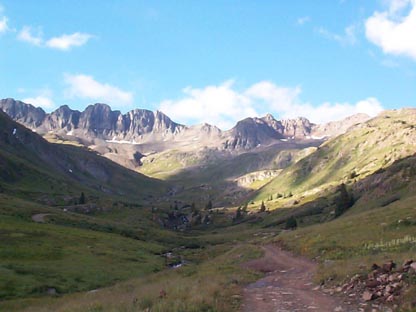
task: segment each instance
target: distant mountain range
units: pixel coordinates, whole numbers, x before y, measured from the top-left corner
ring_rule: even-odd
[[[192,126],[186,126],[175,122],[160,111],[153,112],[145,109],[136,109],[123,114],[119,111],[113,111],[108,105],[99,103],[89,106],[82,112],[70,109],[67,105],[62,106],[50,113],[26,103],[9,98],[0,100],[0,108],[13,119],[42,135],[51,132],[61,136],[73,136],[91,143],[96,139],[105,140],[114,143],[131,143],[138,144],[168,142],[179,142],[183,144],[199,146],[213,146],[221,149],[239,151],[250,150],[259,146],[269,145],[288,140],[298,140],[296,141],[319,139],[326,137],[332,137],[343,133],[352,125],[368,120],[369,116],[362,114],[355,115],[341,121],[320,125],[313,124],[308,119],[301,117],[295,119],[277,120],[269,114],[261,118],[247,118],[238,122],[233,128],[227,131],[222,131],[217,127],[207,124]]]

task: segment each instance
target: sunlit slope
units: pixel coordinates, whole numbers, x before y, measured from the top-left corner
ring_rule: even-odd
[[[328,141],[311,154],[292,166],[286,169],[258,192],[254,199],[265,199],[272,195],[291,192],[297,194],[307,192],[311,194],[332,185],[357,181],[373,173],[382,168],[387,168],[397,160],[413,154],[416,146],[416,109],[399,109],[401,110],[387,111],[369,121],[353,127],[346,133]]]

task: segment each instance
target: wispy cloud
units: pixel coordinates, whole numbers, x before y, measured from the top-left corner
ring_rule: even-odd
[[[24,26],[21,31],[18,33],[17,38],[22,41],[29,43],[36,46],[40,46],[43,44],[42,33],[40,29],[37,30],[35,35],[34,33],[33,35],[33,31],[31,27],[27,26]]]
[[[37,95],[30,97],[25,98],[24,97],[23,102],[30,104],[31,104],[37,107],[41,107],[46,110],[50,110],[54,108],[55,108],[55,104],[53,100],[52,99],[53,95],[51,90],[47,88],[46,88],[36,91]]]
[[[392,68],[396,68],[400,67],[400,64],[397,62],[393,60],[389,59],[384,59],[381,61],[381,65],[385,67]]]
[[[87,43],[92,36],[92,35],[85,33],[81,33],[77,32],[69,35],[65,34],[58,37],[54,37],[50,39],[46,42],[46,46],[57,49],[62,50],[68,50],[72,47],[76,47],[81,46]]]
[[[296,21],[297,25],[303,25],[311,21],[311,18],[309,16],[305,16],[303,17],[299,17]]]
[[[342,34],[334,33],[330,31],[323,27],[319,27],[315,29],[317,33],[327,39],[336,41],[337,42],[342,45],[353,45],[357,43],[357,36],[356,34],[358,30],[358,26],[356,24],[352,24],[352,25],[347,26]]]
[[[388,54],[408,56],[416,60],[416,0],[390,0],[388,8],[384,11],[380,12],[377,11],[365,21],[365,31],[367,39],[382,49],[384,53]]]
[[[5,16],[4,16],[0,18],[0,34],[3,33],[4,33],[9,30],[8,23],[8,18]]]
[[[165,100],[160,103],[159,109],[167,114],[177,121],[187,124],[210,123],[218,126],[222,129],[229,129],[239,120],[248,116],[261,116],[271,112],[280,118],[292,118],[301,116],[309,118],[313,122],[319,123],[341,119],[355,113],[364,113],[373,116],[383,110],[381,103],[375,98],[371,97],[355,103],[333,103],[327,102],[317,105],[302,101],[300,95],[302,91],[300,87],[291,87],[279,86],[269,81],[263,81],[253,84],[243,91],[239,91],[234,88],[234,82],[230,80],[218,85],[214,85],[198,88],[188,87],[183,90],[183,97],[175,100]]]
[[[115,106],[121,106],[128,105],[132,104],[133,100],[133,92],[124,91],[119,88],[106,83],[102,83],[95,80],[92,76],[81,74],[74,75],[68,74],[64,74],[64,80],[67,86],[65,93],[66,96],[72,98],[83,98],[106,103],[111,104]]]
[[[24,26],[18,34],[17,37],[20,40],[36,46],[42,46],[54,49],[65,51],[69,50],[73,47],[78,47],[84,45],[93,37],[91,34],[76,32],[72,34],[65,34],[45,40],[42,32],[39,28],[34,31],[32,27],[28,26]]]

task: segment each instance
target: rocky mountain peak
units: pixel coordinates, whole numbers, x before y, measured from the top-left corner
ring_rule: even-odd
[[[50,114],[46,114],[42,109],[13,99],[5,99],[0,101],[0,108],[15,120],[35,130],[41,134],[51,131],[61,135],[74,135],[87,142],[91,142],[95,139],[109,140],[114,143],[120,142],[151,143],[163,142],[167,146],[169,142],[181,142],[186,145],[199,146],[209,145],[230,150],[247,150],[288,140],[306,140],[334,136],[345,132],[351,126],[369,119],[367,115],[361,114],[352,116],[344,120],[323,125],[315,125],[305,118],[301,117],[290,119],[276,120],[272,114],[267,114],[263,117],[246,118],[240,121],[231,129],[227,131],[222,131],[218,128],[209,124],[205,124],[188,127],[174,122],[160,110],[155,112],[144,109],[135,109],[123,114],[117,110],[113,111],[109,105],[102,103],[97,103],[90,105],[82,112],[70,109],[67,105],[63,105]]]
[[[46,115],[45,111],[43,109],[34,107],[33,105],[27,104],[23,102],[15,100],[11,98],[0,100],[0,109],[2,110],[13,119],[32,128],[35,128],[41,125]]]

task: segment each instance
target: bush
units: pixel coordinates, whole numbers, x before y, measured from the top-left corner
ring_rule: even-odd
[[[285,229],[296,229],[297,227],[297,221],[294,216],[289,217],[286,221],[285,225]]]
[[[344,183],[343,183],[339,186],[338,190],[340,194],[337,198],[335,202],[336,206],[335,211],[335,217],[339,217],[341,215],[347,210],[354,204],[354,201],[352,197],[348,192]]]

